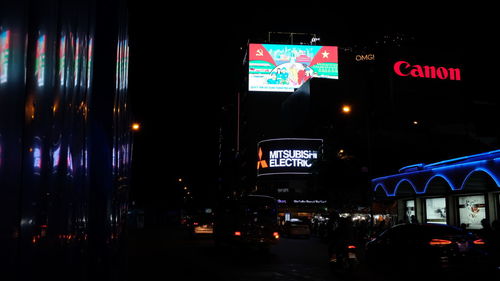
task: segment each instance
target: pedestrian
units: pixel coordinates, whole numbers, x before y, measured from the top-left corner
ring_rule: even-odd
[[[351,218],[339,218],[338,226],[334,230],[329,238],[329,242],[328,251],[330,257],[335,259],[338,252],[344,251],[349,244],[357,244],[357,239],[356,234],[354,230],[353,225]]]
[[[493,231],[488,219],[487,220],[486,218],[481,220],[482,229],[479,230],[478,233],[479,236],[487,241],[488,243],[492,241],[494,237],[493,238],[494,234]]]
[[[413,224],[419,224],[419,223],[415,215],[412,215],[410,219],[410,223]]]

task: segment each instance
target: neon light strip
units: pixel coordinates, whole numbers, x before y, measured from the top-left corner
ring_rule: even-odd
[[[460,161],[465,161],[469,159],[480,157],[489,156],[493,154],[500,153],[500,150],[495,150],[493,151],[487,152],[473,155],[460,157],[452,159],[442,161],[425,165],[425,167],[431,167],[441,165],[448,163]]]
[[[388,197],[392,197],[396,196],[394,194],[390,194],[387,190],[384,184],[380,183],[379,183],[375,186],[374,191],[375,193],[380,186],[384,191],[385,193]]]
[[[458,190],[462,190],[469,177],[476,172],[483,172],[487,174],[493,179],[497,186],[498,187],[500,188],[500,178],[495,175],[494,173],[487,169],[482,167],[478,167],[472,171],[467,175],[462,183],[460,189]]]
[[[406,182],[408,182],[411,186],[413,188],[414,192],[418,194],[419,192],[413,183],[408,179],[404,178],[402,179],[397,183],[393,193],[392,193],[394,197],[395,195],[396,194],[398,189],[401,184],[401,183]]]
[[[421,169],[426,166],[425,165],[424,163],[418,163],[420,164],[415,164],[403,167],[399,169],[400,174],[401,173],[405,171],[406,170],[414,168],[421,168]]]
[[[42,35],[38,38],[37,43],[36,53],[35,64],[35,75],[37,79],[37,85],[40,87],[44,86],[45,72],[45,63],[46,41],[46,35]]]
[[[307,172],[276,172],[274,173],[268,173],[260,174],[257,176],[274,175],[309,175],[313,173]]]
[[[422,192],[418,193],[419,194],[425,194],[427,190],[428,186],[433,179],[439,177],[445,180],[451,188],[453,191],[457,190],[455,186],[448,177],[442,174],[437,174],[435,175],[434,175],[430,178],[427,181]]]
[[[489,160],[481,160],[467,163],[460,163],[444,167],[438,167],[433,169],[425,170],[426,171],[430,171],[436,173],[427,180],[423,191],[417,191],[416,187],[412,181],[406,178],[399,180],[393,192],[389,193],[386,188],[382,183],[377,183],[374,189],[375,192],[381,185],[388,196],[395,196],[399,187],[401,183],[405,181],[409,182],[415,191],[416,194],[425,194],[430,183],[434,178],[439,177],[445,180],[453,191],[462,190],[470,176],[477,172],[483,172],[487,174],[492,178],[496,185],[500,188],[500,178],[494,173],[481,165]],[[472,165],[474,166],[461,183],[459,188],[452,182],[448,176],[444,175],[445,170],[452,170],[457,169],[457,167],[471,166]],[[377,178],[372,180],[372,182],[382,181],[389,178],[393,178],[401,176],[424,172],[421,170],[408,173],[391,175],[389,176]]]
[[[272,139],[268,139],[264,140],[258,142],[258,144],[265,142],[272,141],[292,140],[309,141],[319,141],[323,142],[323,139],[319,139],[303,138],[276,138]]]

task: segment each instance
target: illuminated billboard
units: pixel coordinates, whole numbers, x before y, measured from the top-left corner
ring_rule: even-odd
[[[338,79],[338,47],[330,46],[294,45],[266,44],[249,44],[249,91],[282,92],[292,92],[299,87],[309,79],[313,77],[333,79]]]
[[[320,150],[323,142],[322,139],[294,138],[281,138],[277,139],[272,139],[264,140],[258,143],[257,152],[258,156],[257,163],[257,176],[268,175],[291,174],[311,174],[313,165],[315,160],[319,159]]]

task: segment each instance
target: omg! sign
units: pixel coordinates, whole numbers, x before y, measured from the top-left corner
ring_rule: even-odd
[[[412,64],[406,61],[401,61],[396,62],[393,67],[394,72],[399,76],[406,76],[418,78],[424,78],[446,80],[450,80],[461,81],[461,72],[460,68],[447,67],[439,66],[432,66],[424,65]]]
[[[257,174],[259,176],[266,175],[289,174],[310,174],[315,160],[319,158],[319,155],[322,144],[322,139],[296,138],[280,138],[278,139],[272,139],[264,140],[258,143]]]

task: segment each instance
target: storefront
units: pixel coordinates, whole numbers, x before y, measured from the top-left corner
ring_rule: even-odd
[[[324,216],[328,213],[327,200],[319,199],[278,199],[278,215],[282,223],[289,221],[294,218],[299,219],[306,221],[310,221],[316,218]]]
[[[397,202],[397,222],[410,222],[415,221],[429,223],[449,224],[473,230],[482,228],[481,221],[486,218],[490,223],[500,218],[500,150],[452,159],[430,164],[418,164],[404,167],[396,174],[373,179],[372,184],[376,201],[383,201],[392,200]]]

